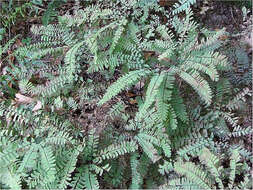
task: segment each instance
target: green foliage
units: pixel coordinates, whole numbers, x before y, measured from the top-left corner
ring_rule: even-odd
[[[252,83],[251,79],[252,73],[252,69],[249,58],[246,51],[243,47],[239,46],[229,49],[231,50],[229,51],[228,52],[228,56],[231,60],[231,61],[235,62],[235,65],[232,70],[227,73],[228,76],[230,80],[233,84],[237,86],[240,85],[249,85]]]
[[[177,14],[186,10],[192,5],[196,3],[196,0],[179,0],[179,2],[174,5],[174,7],[173,14]]]
[[[103,97],[104,98],[100,100],[99,104],[101,105],[109,100],[120,92],[125,88],[128,86],[136,84],[140,78],[144,76],[149,74],[151,72],[144,70],[136,70],[138,71],[134,71],[130,72],[116,81],[116,82],[107,89],[107,91]]]
[[[210,189],[216,188],[216,184],[217,184],[219,189],[224,189],[225,184],[223,184],[223,178],[229,178],[229,183],[225,185],[230,189],[239,188],[240,190],[240,187],[234,185],[236,168],[239,167],[240,163],[240,155],[237,149],[231,150],[230,161],[229,175],[225,177],[225,172],[223,171],[227,170],[221,166],[220,165],[220,159],[206,148],[204,148],[201,153],[199,157],[201,163],[205,164],[207,169],[207,172],[202,168],[198,166],[191,162],[185,162],[179,161],[175,163],[175,169],[178,174],[183,175],[190,181],[194,184],[198,184],[199,188]]]
[[[0,187],[4,189],[64,189],[68,188],[79,189],[120,188],[124,189],[165,188],[174,189],[251,188],[249,162],[252,154],[239,138],[246,140],[252,133],[249,127],[242,122],[240,112],[244,113],[252,92],[248,87],[241,90],[233,89],[228,79],[224,77],[224,72],[227,68],[227,58],[218,51],[222,44],[218,39],[225,34],[225,29],[216,32],[200,28],[194,19],[190,6],[197,2],[193,0],[181,0],[169,11],[160,6],[155,0],[112,1],[107,0],[81,2],[75,1],[74,11],[58,16],[57,24],[48,24],[57,16],[56,11],[63,1],[50,1],[43,17],[44,26],[31,26],[32,42],[16,48],[10,56],[15,56],[15,60],[9,65],[7,51],[15,41],[16,37],[1,46],[0,59],[5,69],[1,77],[0,100]],[[207,37],[199,40],[199,32]],[[36,5],[41,6],[42,2]]]
[[[43,13],[42,20],[43,25],[47,25],[54,19],[52,18],[57,16],[57,13],[55,9],[59,8],[65,1],[65,4],[67,0],[54,0],[50,2],[49,2],[48,6],[45,12]]]
[[[1,12],[0,18],[2,26],[6,27],[4,28],[9,28],[10,26],[15,24],[19,16],[24,17],[25,17],[29,9],[31,13],[33,6],[32,7],[32,2],[26,1],[18,2],[11,0],[9,1],[5,1],[1,2],[0,7],[1,5],[0,14]]]

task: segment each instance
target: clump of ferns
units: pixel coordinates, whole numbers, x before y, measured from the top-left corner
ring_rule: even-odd
[[[252,135],[252,133],[249,126],[245,126],[240,122],[240,118],[245,116],[238,116],[237,110],[243,105],[247,98],[246,97],[250,97],[251,93],[249,89],[244,89],[238,93],[238,94],[231,98],[231,92],[230,94],[231,88],[226,88],[226,85],[223,84],[222,89],[220,89],[220,85],[218,82],[217,86],[219,87],[214,98],[219,101],[221,97],[225,101],[220,103],[215,101],[211,107],[206,108],[199,106],[190,112],[190,117],[192,120],[192,126],[196,125],[199,128],[187,128],[186,131],[193,130],[188,134],[196,134],[197,131],[202,132],[199,134],[205,134],[208,140],[211,136],[211,140],[216,151],[220,153],[224,151],[232,144],[236,146],[235,142],[239,139]],[[181,137],[185,137],[186,132]],[[228,95],[224,92],[227,91]],[[222,84],[224,82],[222,79]],[[182,127],[183,132],[184,131]]]
[[[178,158],[178,161],[174,164],[173,168],[179,176],[175,178],[169,179],[168,178],[168,182],[164,184],[161,188],[168,188],[177,189],[179,185],[183,189],[193,188],[196,189],[200,188],[207,189],[219,188],[220,189],[234,188],[239,189],[251,189],[252,185],[249,178],[250,176],[250,167],[246,162],[242,160],[242,156],[237,149],[230,148],[222,154],[217,155],[210,150],[205,147],[199,151],[198,158],[198,164],[192,161],[185,161],[181,158]]]

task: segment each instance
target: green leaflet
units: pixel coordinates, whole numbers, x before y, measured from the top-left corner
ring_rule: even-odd
[[[230,187],[228,188],[233,188],[234,181],[235,179],[236,168],[238,165],[239,160],[240,162],[240,155],[237,149],[231,151],[230,167],[229,182],[228,186]]]

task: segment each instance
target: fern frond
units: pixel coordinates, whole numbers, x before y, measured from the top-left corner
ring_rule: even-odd
[[[164,161],[163,165],[159,164],[159,169],[158,170],[160,174],[165,175],[167,173],[168,173],[173,170],[173,168],[172,163],[165,160]]]
[[[85,172],[84,176],[85,180],[85,185],[86,189],[99,189],[99,185],[96,175],[90,172],[88,167],[86,167],[84,171]]]
[[[171,105],[169,103],[168,115],[169,125],[171,129],[176,129],[178,124],[177,117],[176,113]]]
[[[209,47],[215,44],[219,43],[219,39],[221,36],[226,34],[225,29],[226,28],[224,28],[220,30],[212,33],[210,34],[209,34],[205,31],[202,32],[207,35],[207,39],[202,39],[200,43],[201,44],[199,44],[193,48],[195,49],[193,50],[205,50]]]
[[[18,35],[14,37],[10,40],[2,47],[0,45],[0,59],[2,55],[3,54],[7,52],[7,51],[14,42],[15,44],[16,39],[20,36]]]
[[[216,90],[215,94],[216,102],[221,102],[223,99],[226,93],[227,94],[231,94],[231,91],[232,87],[228,79],[223,78],[219,80],[216,85]]]
[[[172,12],[173,15],[177,14],[186,10],[192,5],[196,3],[196,0],[179,0],[179,2],[177,3],[175,3],[174,7],[173,5],[174,9]]]
[[[205,64],[206,60],[205,58],[202,58],[202,60],[199,60],[195,58],[195,59],[191,60],[193,61],[189,60],[185,61],[185,62],[183,66],[184,67],[190,70],[191,69],[193,69],[197,71],[202,72],[206,74],[214,81],[218,81],[219,77],[219,75],[217,69],[216,70],[215,65],[211,64],[206,65],[201,63],[202,62],[204,62]],[[207,60],[209,61],[208,58]],[[197,61],[202,61],[200,62]]]
[[[196,184],[200,187],[204,189],[212,189],[212,187],[207,175],[203,170],[191,162],[185,162],[179,161],[175,163],[174,166],[175,171],[181,175],[185,175],[187,179],[188,179],[192,182]]]
[[[0,176],[0,185],[1,183],[7,185],[9,188],[17,190],[21,190],[22,189],[21,184],[21,176],[15,172],[10,169],[6,167],[1,167]]]
[[[251,189],[252,185],[252,182],[249,178],[247,174],[246,176],[245,174],[244,179],[238,186],[240,190],[241,189],[247,190]]]
[[[44,179],[43,183],[49,183],[54,182],[54,181],[56,178],[56,170],[55,157],[51,148],[52,147],[46,146],[48,147],[39,146],[39,150],[41,157],[41,164],[42,168],[45,173]]]
[[[111,184],[115,187],[118,187],[122,184],[122,180],[123,182],[125,176],[124,175],[125,168],[123,164],[118,160],[114,160],[110,163],[111,167],[110,172],[106,173],[104,176],[105,181],[110,184]]]
[[[169,180],[168,183],[166,183],[161,186],[159,186],[159,189],[163,189],[178,190],[182,189],[189,190],[194,190],[201,189],[198,185],[193,183],[186,178],[184,177],[180,177],[182,178],[177,178]]]
[[[172,96],[171,103],[172,107],[175,112],[175,113],[179,119],[185,123],[187,123],[189,120],[188,115],[186,109],[186,107],[183,102],[184,102],[181,96],[180,96],[178,88],[174,87]]]
[[[51,144],[58,145],[62,146],[68,143],[72,144],[73,143],[73,139],[68,132],[64,131],[61,131],[57,133],[56,132],[49,134],[47,138],[45,140],[46,143]]]
[[[221,178],[221,171],[222,167],[219,167],[219,158],[213,154],[206,148],[205,147],[202,151],[202,152],[199,157],[201,161],[202,162],[206,165],[211,173],[215,178],[216,182],[217,181],[219,188],[223,189],[224,187]]]
[[[152,144],[152,143],[145,139],[143,139],[141,134],[137,134],[139,135],[135,136],[135,138],[142,148],[143,150],[152,161],[154,163],[160,159],[160,156],[158,156],[158,152],[157,151]]]
[[[230,111],[232,111],[238,109],[240,107],[240,103],[241,101],[245,102],[246,100],[245,96],[248,96],[246,95],[250,96],[252,95],[249,89],[250,88],[244,88],[241,92],[236,95],[236,97],[235,97],[231,100],[230,100],[226,106],[226,108]]]
[[[233,187],[234,182],[235,178],[236,168],[238,164],[238,163],[240,160],[240,155],[237,149],[231,151],[230,167],[229,182],[228,186],[232,189]]]
[[[108,88],[102,99],[100,100],[98,104],[101,105],[108,101],[113,97],[117,95],[119,93],[125,88],[134,84],[142,77],[146,76],[151,73],[149,72],[151,71],[143,70],[135,70],[137,71],[132,71],[127,74],[124,76],[120,78]]]
[[[109,164],[107,164],[101,167],[97,165],[93,164],[91,164],[90,167],[90,171],[95,171],[96,174],[100,176],[102,176],[104,171],[104,170],[108,172],[109,172],[110,168],[111,168]]]
[[[22,173],[22,171],[23,173],[25,168],[29,169],[33,169],[36,165],[36,162],[38,162],[38,148],[39,148],[37,144],[31,144],[29,149],[24,156],[20,165],[18,169],[18,172]]]
[[[252,134],[252,130],[251,126],[246,127],[242,127],[239,125],[238,125],[234,127],[232,132],[231,132],[230,136],[237,137],[239,137],[248,135]]]
[[[109,146],[103,150],[100,151],[99,155],[103,160],[106,159],[112,159],[116,158],[121,155],[123,155],[127,153],[135,152],[136,151],[138,147],[135,141],[124,141],[119,144],[114,144]]]
[[[125,18],[121,20],[119,24],[118,29],[117,29],[113,38],[113,41],[109,51],[111,53],[113,53],[114,50],[124,30],[124,27],[127,23],[127,18],[126,20]]]
[[[158,112],[160,117],[161,121],[166,121],[168,117],[168,113],[169,109],[168,101],[170,101],[172,93],[173,81],[174,83],[175,78],[174,76],[168,73],[166,73],[163,82],[161,83],[157,97],[158,98],[157,105]]]
[[[89,160],[93,155],[93,153],[97,153],[98,149],[97,151],[99,141],[99,137],[95,134],[95,130],[94,128],[88,132],[88,138],[87,136],[86,146],[84,150],[84,152],[88,158]]]
[[[199,154],[204,147],[207,147],[213,144],[213,141],[209,138],[204,138],[200,136],[201,137],[194,137],[198,140],[194,140],[196,141],[190,143],[179,149],[178,148],[177,154],[186,159],[187,160],[189,160],[189,156],[188,155],[196,156],[199,155]]]
[[[130,160],[131,168],[132,176],[131,174],[132,181],[130,187],[130,189],[137,189],[141,188],[142,182],[142,177],[138,170],[139,160],[138,162],[137,157],[140,156],[136,153],[135,153],[131,156]]]
[[[72,80],[73,80],[77,65],[76,60],[76,55],[78,50],[84,43],[84,41],[82,41],[76,44],[67,52],[65,57],[64,60],[66,65],[66,69],[67,73],[65,74],[69,75],[70,82]]]
[[[77,159],[78,155],[79,155],[83,148],[80,144],[78,147],[76,147],[72,153],[68,155],[68,159],[69,159],[65,165],[63,171],[60,172],[61,178],[60,176],[60,181],[58,187],[58,188],[65,189],[69,184],[70,186],[71,176],[76,167]]]
[[[9,149],[4,149],[4,150],[0,152],[0,159],[1,167],[6,167],[16,160],[18,156],[18,155],[15,149],[12,148],[12,150],[11,147],[9,147],[10,149],[8,150]]]
[[[143,117],[146,113],[148,108],[155,102],[159,89],[160,86],[163,81],[165,74],[163,73],[164,74],[156,75],[152,77],[147,89],[145,102],[144,103],[140,108],[138,111],[137,115],[136,113],[136,118],[143,118]]]
[[[162,140],[161,141],[161,145],[159,146],[161,146],[166,157],[170,158],[171,156],[171,147],[169,143],[170,142],[168,142],[164,139]]]
[[[212,96],[212,92],[210,87],[207,81],[202,78],[197,72],[193,72],[190,74],[186,72],[182,71],[180,71],[179,74],[179,76],[187,82],[190,86],[196,90],[196,91],[200,96],[203,101],[208,105],[212,104],[211,103]]]
[[[85,168],[83,167],[80,168],[79,169],[78,167],[77,172],[73,178],[70,186],[74,189],[85,189],[86,185],[85,176],[86,178],[85,174],[85,170],[86,166]]]

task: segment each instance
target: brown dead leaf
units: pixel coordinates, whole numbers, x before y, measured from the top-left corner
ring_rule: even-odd
[[[137,104],[137,100],[133,99],[131,99],[130,98],[129,103],[133,105],[133,104]]]
[[[153,56],[155,53],[156,52],[150,51],[148,52],[144,52],[144,56],[146,60]]]
[[[42,104],[41,101],[37,101],[37,104],[35,106],[32,110],[32,111],[36,111],[42,108]]]
[[[13,47],[16,48],[23,46],[23,45],[20,39],[17,39],[15,45],[14,43]]]
[[[8,85],[11,89],[12,87],[12,83],[10,82],[9,81]]]
[[[228,39],[228,36],[227,35],[223,35],[218,38],[223,41],[224,41]]]
[[[33,98],[28,97],[23,95],[19,93],[18,92],[15,96],[16,98],[15,99],[17,103],[25,103],[23,104],[32,103],[34,101]]]
[[[12,55],[12,51],[10,50],[8,50],[9,60],[12,65],[14,62],[14,56]]]
[[[126,96],[132,98],[130,97],[135,97],[136,95],[136,94],[129,92],[128,93],[127,91]]]

